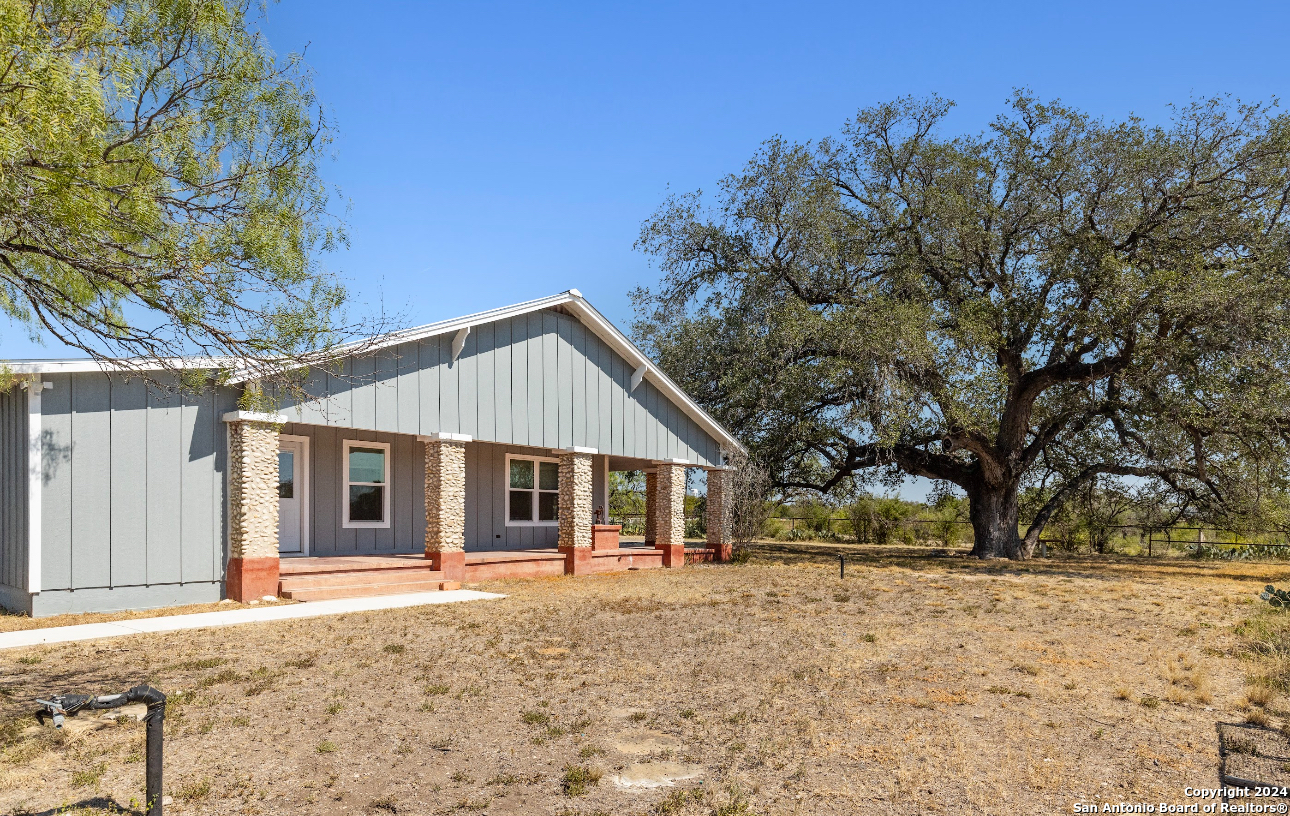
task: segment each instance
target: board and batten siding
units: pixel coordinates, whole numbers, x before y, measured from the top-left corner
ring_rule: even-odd
[[[225,556],[227,430],[220,416],[236,407],[237,391],[209,386],[199,394],[170,392],[139,379],[99,373],[44,374],[53,385],[42,397],[43,478],[42,497],[42,591],[34,600],[36,615],[213,601],[221,598]]]
[[[0,394],[0,601],[6,606],[25,609],[27,601],[28,493],[28,393],[17,385]]]
[[[314,398],[303,401],[285,400],[282,412],[299,423],[405,434],[460,433],[482,441],[554,449],[576,446],[595,448],[600,454],[652,460],[681,459],[701,467],[720,464],[719,444],[646,379],[633,391],[630,386],[633,367],[577,319],[549,309],[472,327],[458,360],[451,361],[454,332],[347,358],[340,373],[312,370],[303,389]]]
[[[424,489],[425,446],[412,436],[351,429],[289,423],[283,427],[282,434],[309,437],[308,472],[308,554],[314,556],[386,553],[419,553],[424,551],[425,512]],[[343,446],[345,440],[390,443],[390,504],[391,526],[387,528],[347,528],[343,526],[345,507],[347,503]]]
[[[412,436],[293,423],[283,426],[283,434],[308,437],[308,555],[313,556],[424,552],[425,530],[424,474],[425,446]],[[553,525],[506,525],[506,492],[508,488],[507,454],[551,457],[549,450],[473,442],[466,444],[465,550],[472,551],[556,547],[559,530]],[[345,484],[344,442],[349,440],[390,444],[391,525],[387,528],[344,528]],[[603,465],[594,469],[594,495],[605,495]]]

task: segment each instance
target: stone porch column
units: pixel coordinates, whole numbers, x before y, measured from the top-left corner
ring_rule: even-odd
[[[560,452],[558,510],[558,548],[565,556],[565,572],[569,575],[581,575],[592,572],[593,474],[593,456],[598,452],[594,448],[572,447]]]
[[[464,576],[465,555],[464,551],[465,511],[465,447],[473,439],[468,435],[445,433],[438,433],[419,438],[425,445],[425,557],[431,561],[433,569],[441,571],[446,581],[461,581]]]
[[[226,573],[226,597],[239,602],[258,600],[265,596],[277,597],[279,576],[278,530],[278,461],[280,428],[289,420],[284,415],[234,410],[222,416],[228,427],[228,456],[230,524],[229,545],[230,556]]]
[[[731,560],[732,548],[730,530],[729,481],[728,471],[723,468],[709,468],[707,472],[706,528],[707,532],[707,547],[713,550],[713,561],[724,562]]]
[[[649,468],[645,473],[645,528],[644,537],[646,545],[653,546],[656,538],[656,532],[654,516],[654,511],[656,504],[657,471]]]
[[[674,461],[658,464],[655,497],[655,508],[652,514],[655,525],[655,538],[654,547],[663,551],[663,566],[668,567],[680,567],[684,565],[684,500],[686,463]]]

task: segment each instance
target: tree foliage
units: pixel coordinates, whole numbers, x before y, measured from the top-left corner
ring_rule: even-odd
[[[252,369],[326,348],[343,335],[344,288],[318,266],[317,253],[345,241],[341,223],[327,213],[328,191],[318,172],[330,135],[301,56],[275,57],[256,28],[258,20],[250,0],[0,0],[0,312],[38,337],[47,335],[97,357],[172,356],[186,353],[233,357]]]
[[[835,491],[880,474],[912,474],[954,484],[967,493],[979,556],[1026,557],[1052,514],[1094,478],[1136,477],[1190,511],[1232,518],[1256,513],[1286,486],[1286,413],[1290,405],[1290,340],[1287,205],[1290,200],[1290,120],[1270,106],[1205,99],[1174,109],[1167,125],[1103,120],[1020,91],[984,134],[948,136],[941,133],[950,102],[906,99],[860,111],[838,136],[813,145],[770,139],[741,172],[724,179],[712,206],[698,193],[670,198],[643,227],[638,246],[656,259],[664,275],[657,291],[638,290],[638,335],[675,379],[748,443],[781,488]],[[1026,487],[1044,494],[1023,535],[1019,529],[1019,492]]]

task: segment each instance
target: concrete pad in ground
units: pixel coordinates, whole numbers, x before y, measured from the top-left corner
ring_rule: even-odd
[[[649,789],[672,786],[677,782],[701,778],[703,769],[699,766],[672,762],[659,761],[632,764],[626,767],[617,775],[610,777],[610,781],[620,788],[633,789]]]

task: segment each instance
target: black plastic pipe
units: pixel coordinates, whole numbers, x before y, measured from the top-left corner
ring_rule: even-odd
[[[147,707],[147,712],[143,718],[146,726],[146,767],[145,774],[146,796],[146,816],[163,816],[163,730],[167,695],[154,688],[141,684],[121,694],[96,696],[66,694],[55,696],[50,700],[37,700],[43,707],[36,715],[42,724],[46,717],[52,717],[55,727],[61,728],[65,716],[74,715],[82,710],[100,710],[116,708],[132,703],[144,703]]]

